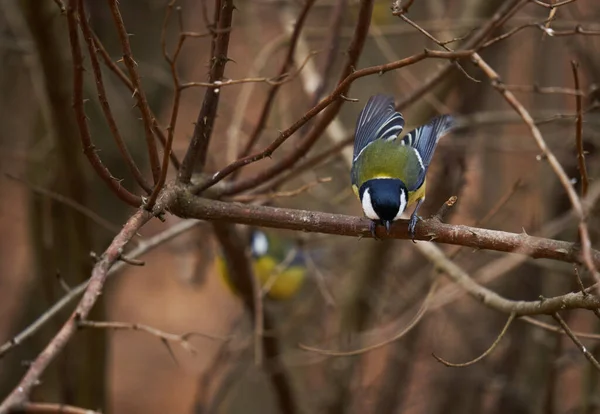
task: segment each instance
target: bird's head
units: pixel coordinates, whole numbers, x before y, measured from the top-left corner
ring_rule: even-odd
[[[367,180],[359,189],[359,194],[363,210],[366,216],[372,220],[379,220],[385,225],[388,235],[392,222],[400,218],[407,206],[408,200],[408,192],[404,183],[400,179],[384,178]]]

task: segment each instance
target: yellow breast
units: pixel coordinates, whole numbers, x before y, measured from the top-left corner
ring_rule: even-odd
[[[266,296],[271,299],[278,300],[286,300],[298,293],[306,278],[306,268],[299,266],[291,266],[280,272],[276,272],[278,264],[272,257],[264,256],[253,261],[253,267],[254,273],[263,288],[267,283],[271,286]],[[217,257],[217,269],[221,278],[232,293],[238,294],[228,274],[227,267],[222,257]]]

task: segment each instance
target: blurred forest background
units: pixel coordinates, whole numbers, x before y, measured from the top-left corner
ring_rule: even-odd
[[[298,242],[310,255],[309,277],[299,294],[287,301],[265,301],[265,311],[275,323],[267,334],[278,340],[277,375],[268,375],[254,362],[252,321],[241,302],[219,279],[214,263],[218,252],[209,224],[201,224],[144,257],[145,267],[129,266],[109,280],[89,319],[140,323],[174,334],[199,332],[231,339],[189,338],[197,352],[140,331],[82,329],[44,374],[31,400],[66,403],[116,413],[282,413],[281,388],[290,387],[287,406],[306,413],[600,413],[599,374],[567,337],[517,319],[492,354],[466,368],[447,368],[432,357],[433,353],[455,363],[475,358],[493,343],[509,316],[487,308],[443,280],[421,321],[404,337],[365,354],[333,358],[299,348],[298,343],[330,349],[354,350],[389,339],[409,324],[426,297],[435,276],[432,265],[418,253],[410,241],[386,241],[286,232],[271,232]],[[82,153],[72,109],[72,67],[66,20],[56,0],[0,0],[0,229],[0,339],[9,341],[90,274],[94,262],[89,252],[101,253],[132,211],[96,177]],[[576,242],[578,226],[574,220],[558,220],[571,208],[567,197],[518,114],[509,107],[482,72],[466,61],[417,101],[402,110],[409,130],[439,113],[456,113],[460,127],[441,142],[428,175],[428,196],[421,215],[434,214],[451,195],[459,196],[446,221]],[[571,61],[578,61],[584,116],[583,136],[591,185],[600,174],[600,97],[596,88],[600,72],[600,3],[596,0],[577,0],[553,9],[529,1],[488,38],[511,34],[480,52],[529,111],[568,174],[579,185],[575,142],[576,94]],[[290,195],[259,200],[276,206],[363,215],[349,185],[349,145],[358,113],[370,95],[384,91],[401,101],[421,86],[447,61],[430,59],[399,70],[356,80],[346,102],[309,154],[340,148],[323,162],[297,174],[278,190],[306,189]],[[340,75],[361,6],[355,0],[317,0],[308,10],[287,81],[281,85],[257,147],[263,148],[332,90]],[[150,106],[163,126],[169,122],[173,91],[170,68],[161,49],[161,35],[172,53],[182,31],[205,33],[215,5],[208,1],[179,0],[170,9],[167,0],[120,1],[120,7]],[[276,78],[288,52],[291,32],[307,0],[250,0],[236,1],[225,78]],[[462,268],[485,279],[480,282],[512,300],[532,300],[578,290],[572,264],[441,245]],[[262,81],[223,86],[206,170],[213,173],[236,159],[256,127],[272,84]],[[465,37],[484,25],[504,2],[500,0],[418,0],[410,7],[409,18],[441,40]],[[370,30],[357,69],[398,60],[437,45],[390,11],[390,1],[375,1]],[[54,335],[72,309],[67,307],[34,335],[0,356],[0,399],[9,394],[32,361]],[[143,127],[130,92],[107,70],[103,80],[117,122],[134,158],[147,174]],[[136,184],[120,155],[102,114],[92,76],[85,78],[89,126],[104,164],[131,190]],[[211,37],[187,38],[176,65],[182,82],[205,82],[210,65]],[[173,152],[182,160],[205,92],[200,86],[183,90]],[[122,54],[107,1],[85,1],[91,26],[115,62]],[[570,311],[563,316],[573,329],[600,334],[600,321],[590,311]],[[272,156],[241,170],[240,177],[250,176],[293,151],[299,140],[294,136]],[[169,215],[165,223],[155,220],[141,230],[141,238],[148,238],[182,221]],[[598,206],[590,212],[589,224],[593,246],[600,235]],[[600,357],[597,340],[583,340],[590,351]],[[97,215],[93,220],[72,205],[81,206]],[[583,269],[579,270],[586,285],[591,280]],[[167,25],[163,24],[167,10],[173,11]],[[553,324],[551,317],[541,316],[537,320]],[[458,49],[461,38],[447,46]]]

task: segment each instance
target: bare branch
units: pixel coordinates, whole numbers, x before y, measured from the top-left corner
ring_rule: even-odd
[[[332,93],[307,112],[289,128],[281,132],[278,138],[260,152],[237,160],[213,175],[211,179],[194,187],[193,192],[199,193],[212,186],[238,169],[242,167],[270,156],[278,148],[297,130],[327,107],[339,99],[340,95],[344,94],[352,82],[362,77],[379,73],[383,73],[413,64],[427,58],[453,59],[470,56],[473,52],[469,51],[447,52],[425,50],[421,53],[395,62],[371,67],[356,71],[347,76]],[[276,174],[273,168],[264,171],[257,176],[235,184],[224,191],[224,195],[236,194],[263,182],[283,170],[291,166],[287,159],[278,164]],[[313,144],[306,139],[298,149],[304,153]],[[292,164],[301,155],[296,150]]]
[[[123,52],[122,59],[128,71],[131,82],[134,89],[133,93],[142,116],[150,164],[155,185],[159,180],[161,168],[159,161],[159,157],[153,132],[153,126],[155,122],[154,117],[149,107],[145,93],[142,87],[141,82],[136,63],[133,57],[128,34],[123,21],[119,8],[119,4],[118,0],[107,0],[109,5],[121,44]]]
[[[25,403],[13,412],[15,413],[32,414],[102,414],[98,411],[57,403],[38,403],[28,402],[30,403]]]
[[[437,279],[431,286],[427,295],[421,306],[409,324],[399,332],[390,338],[376,344],[350,351],[343,351],[327,350],[309,346],[303,344],[299,344],[299,347],[304,350],[316,353],[321,355],[341,357],[361,355],[380,348],[396,341],[402,338],[418,324],[427,311],[430,300],[437,286]]]
[[[560,310],[580,308],[587,309],[595,309],[600,308],[600,298],[590,294],[586,295],[580,292],[572,293],[550,298],[545,298],[535,301],[514,301],[505,298],[475,282],[463,269],[448,259],[438,247],[431,243],[418,243],[415,247],[434,264],[438,270],[442,272],[461,287],[471,296],[486,306],[507,314],[515,314],[515,316],[542,314],[552,314]]]
[[[98,51],[95,45],[94,38],[86,16],[83,0],[78,0],[78,8],[79,22],[82,30],[83,36],[88,48],[91,63],[100,104],[112,136],[125,162],[134,178],[137,182],[147,193],[151,193],[152,189],[151,185],[145,179],[132,157],[120,133],[109,103],[105,91],[102,73],[97,55]]]
[[[87,281],[73,288],[61,299],[57,302],[23,331],[7,342],[0,346],[0,359],[2,359],[10,350],[19,345],[35,333],[62,310],[83,293],[87,287],[88,281]],[[193,220],[187,220],[179,223],[149,239],[141,241],[138,246],[128,254],[128,258],[137,258],[143,255],[166,242],[199,225],[201,222]],[[109,277],[117,273],[125,267],[125,262],[117,262],[112,267],[108,273]]]
[[[500,333],[496,339],[488,349],[482,354],[474,359],[464,363],[452,363],[445,360],[435,354],[432,354],[433,357],[441,363],[448,367],[466,367],[474,364],[480,361],[487,356],[490,355],[500,342],[505,335],[512,322],[514,321],[516,315],[513,313],[511,313],[505,325]]]
[[[141,205],[141,197],[133,194],[121,186],[120,182],[116,180],[102,162],[96,152],[95,147],[92,142],[90,133],[84,108],[83,85],[83,58],[78,36],[76,12],[77,7],[76,0],[70,0],[68,5],[67,16],[69,36],[73,61],[74,74],[73,75],[73,105],[84,153],[92,166],[98,175],[119,198],[131,206],[137,207]]]
[[[576,95],[576,110],[577,114],[576,121],[576,138],[577,158],[581,179],[581,196],[586,197],[588,192],[589,182],[584,152],[583,139],[583,130],[582,99],[582,95]],[[578,69],[579,66],[577,62],[573,61],[571,62],[575,89],[580,89]]]
[[[555,3],[546,3],[542,1],[538,0],[530,0],[534,3],[543,7],[551,9],[557,8],[574,2],[577,0],[567,0],[559,1]]]
[[[156,328],[144,324],[123,322],[107,322],[97,321],[81,320],[77,323],[79,328],[90,328],[116,330],[126,330],[143,331],[166,342],[171,342],[179,344],[183,349],[195,355],[197,352],[196,348],[188,340],[196,336],[212,340],[225,341],[230,339],[226,337],[199,332],[190,332],[182,334],[176,334],[165,332]]]
[[[111,58],[108,52],[96,34],[92,32],[94,38],[94,42],[98,52],[104,63],[108,68],[111,71],[116,75],[132,94],[135,92],[135,88],[128,77],[121,69]],[[164,149],[166,146],[166,138],[158,123],[155,116],[151,111],[153,122],[152,128]],[[172,151],[170,155],[171,162],[178,171],[180,167],[180,162]],[[150,112],[151,108],[149,108]]]
[[[372,237],[370,231],[370,220],[360,217],[310,211],[224,202],[196,197],[188,193],[180,192],[177,200],[169,210],[182,217],[190,217],[212,221],[236,223],[275,228],[349,236]],[[535,237],[527,235],[442,223],[436,220],[423,220],[417,226],[415,240],[435,241],[439,243],[456,244],[475,248],[509,252],[517,251],[533,258],[546,258],[568,262],[580,262],[581,256],[576,244],[567,242]],[[377,229],[377,236],[383,239],[387,238],[408,239],[408,220],[397,220],[393,226],[389,237],[381,226]],[[594,263],[600,264],[600,252],[592,251]]]
[[[600,364],[597,359],[593,356],[575,335],[571,330],[567,324],[557,312],[552,314],[553,318],[559,323],[566,334],[570,337],[573,342],[596,369],[600,372]]]
[[[281,84],[274,84],[270,89],[257,122],[252,133],[249,138],[244,148],[237,157],[242,159],[248,155],[258,140],[264,129],[274,101]],[[304,5],[296,21],[293,32],[290,39],[290,44],[285,58],[279,71],[278,77],[281,78],[289,71],[293,64],[294,56],[297,44],[305,22],[310,10],[315,2],[315,0],[306,0]]]
[[[596,281],[600,281],[600,275],[598,272],[591,253],[592,249],[586,219],[585,212],[580,199],[574,189],[569,178],[560,163],[546,143],[544,139],[530,114],[511,92],[503,88],[499,75],[483,60],[479,54],[475,53],[472,58],[473,62],[488,76],[493,85],[522,118],[528,127],[536,143],[542,152],[543,157],[547,160],[566,192],[575,212],[580,220],[579,227],[583,260]]]
[[[112,223],[90,209],[74,200],[56,192],[45,189],[26,180],[9,174],[4,174],[9,178],[24,185],[33,192],[49,198],[67,206],[78,212],[109,232],[114,235],[120,232],[121,228]]]
[[[194,170],[202,171],[205,163],[220,96],[218,89],[208,89],[205,93],[203,103],[196,122],[192,138],[180,169],[178,178],[181,183],[189,183]],[[215,35],[213,39],[213,51],[210,64],[209,82],[213,83],[222,79],[225,67],[228,60],[228,50],[234,5],[232,0],[216,0],[215,9],[217,25]]]
[[[154,216],[145,209],[141,209],[127,221],[122,230],[115,238],[95,266],[82,298],[73,313],[46,347],[35,359],[30,365],[26,373],[12,392],[0,405],[0,413],[4,414],[20,406],[27,401],[32,390],[47,367],[50,363],[66,345],[76,331],[78,322],[86,318],[99,297],[111,267],[118,259],[123,248],[142,226]],[[69,9],[69,14],[73,14],[74,0],[70,0]]]

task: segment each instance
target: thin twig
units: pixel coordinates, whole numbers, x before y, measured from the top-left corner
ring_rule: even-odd
[[[446,52],[425,50],[421,53],[398,61],[359,70],[352,73],[342,80],[330,95],[322,100],[314,107],[307,112],[289,128],[281,132],[278,138],[260,152],[237,160],[213,175],[211,179],[193,188],[194,193],[199,193],[212,186],[240,168],[270,156],[295,132],[303,125],[337,100],[356,79],[379,73],[383,73],[413,64],[428,58],[452,59],[468,57],[474,52],[470,51]],[[236,194],[263,182],[290,166],[282,163],[277,168],[276,174],[274,169],[267,170],[256,177],[252,177],[248,180],[241,181],[231,186],[225,191],[224,195]],[[306,152],[313,142],[306,140],[298,149],[302,150],[301,153],[296,153],[293,157],[298,158]]]
[[[143,331],[166,342],[171,342],[179,344],[183,349],[195,355],[198,353],[197,349],[188,340],[196,336],[212,340],[225,341],[231,338],[222,336],[209,334],[201,332],[190,332],[182,334],[175,334],[166,332],[145,324],[112,321],[108,322],[98,321],[81,320],[77,323],[79,328],[89,328],[115,330],[126,330]]]
[[[77,0],[70,0],[67,12],[67,17],[69,37],[73,62],[73,105],[84,153],[97,174],[119,198],[131,206],[137,207],[141,205],[141,198],[125,189],[118,180],[114,178],[108,169],[104,165],[96,152],[96,149],[92,142],[91,136],[84,108],[83,85],[83,58],[78,34],[76,13],[77,11]]]
[[[588,30],[583,28],[582,26],[578,25],[573,29],[569,30],[555,30],[551,28],[548,28],[542,25],[536,26],[546,34],[551,37],[570,36],[575,35],[596,36],[600,36],[600,30]]]
[[[472,57],[473,62],[487,75],[492,84],[505,99],[522,118],[528,127],[536,143],[542,152],[542,156],[547,160],[566,192],[573,208],[579,219],[579,230],[583,260],[596,281],[600,281],[600,275],[592,258],[592,250],[589,232],[586,222],[586,215],[580,199],[574,189],[568,176],[560,163],[546,143],[538,128],[535,124],[533,119],[529,113],[510,91],[504,89],[499,75],[483,60],[479,54],[475,53]]]
[[[464,363],[452,363],[447,361],[433,353],[432,356],[441,363],[448,367],[466,367],[474,364],[480,361],[487,356],[490,355],[500,342],[505,335],[516,316],[514,313],[511,313],[507,321],[502,330],[496,339],[488,349],[483,353],[474,359]]]
[[[409,324],[399,332],[390,338],[376,344],[350,351],[343,351],[327,350],[309,346],[303,344],[299,344],[299,347],[304,350],[316,353],[321,355],[341,357],[361,355],[382,347],[401,339],[417,325],[425,314],[428,308],[429,301],[436,289],[438,281],[436,279],[430,288],[428,293],[421,306]]]
[[[285,198],[294,197],[305,192],[318,185],[322,183],[330,182],[332,179],[332,177],[323,177],[316,180],[303,185],[293,190],[285,191],[274,192],[264,193],[257,193],[250,195],[243,195],[237,196],[232,198],[233,201],[242,202],[246,202],[253,201],[257,199],[266,199],[266,200],[278,198]]]
[[[121,230],[121,228],[104,218],[87,207],[70,198],[56,192],[48,190],[40,186],[34,184],[22,178],[17,177],[7,173],[5,176],[22,184],[28,188],[33,192],[49,198],[67,206],[78,212],[109,232],[113,235],[118,234]]]
[[[25,329],[17,335],[5,343],[0,346],[0,360],[12,349],[21,344],[35,333],[62,310],[83,293],[87,287],[88,281],[86,281],[73,288],[62,298],[46,311]],[[140,241],[137,247],[128,254],[128,258],[137,258],[151,251],[157,247],[189,230],[198,226],[202,222],[194,220],[187,220],[179,223],[149,239]],[[107,275],[112,276],[124,268],[125,262],[116,262]]]
[[[600,364],[596,358],[592,355],[571,330],[567,324],[557,312],[552,314],[553,318],[559,323],[566,334],[570,337],[573,342],[596,369],[600,372]]]
[[[519,319],[532,325],[543,329],[551,332],[566,335],[566,333],[559,326],[555,326],[538,320],[532,317],[528,316],[523,316],[519,318]],[[587,333],[585,332],[572,331],[574,335],[582,338],[594,340],[600,340],[600,334]]]
[[[105,47],[95,33],[92,33],[97,51],[105,64],[111,72],[113,72],[132,94],[135,92],[135,88],[128,77],[114,61],[113,61]],[[152,124],[153,130],[164,149],[166,146],[166,137],[156,119],[156,117],[152,112],[153,126]],[[176,155],[172,151],[170,156],[172,164],[177,171],[180,167],[180,163]]]
[[[577,115],[576,120],[576,139],[577,155],[578,167],[581,178],[581,196],[586,197],[588,192],[589,182],[584,152],[583,137],[583,126],[582,103],[582,96],[580,95],[575,96],[576,102],[576,111]],[[580,84],[578,70],[579,64],[575,61],[571,61],[575,89],[580,90]]]
[[[243,150],[238,154],[238,158],[243,158],[248,155],[260,137],[264,129],[274,101],[281,84],[273,84],[268,93],[257,122]],[[316,0],[306,0],[294,26],[286,56],[279,71],[278,78],[281,78],[289,71],[293,64],[296,47],[309,12],[314,4]]]
[[[546,3],[542,1],[538,0],[530,0],[534,3],[543,7],[551,9],[557,8],[574,2],[577,0],[567,0],[559,1],[555,3]]]
[[[25,414],[101,414],[101,412],[89,409],[86,409],[74,406],[57,403],[28,402],[23,404],[12,412],[16,414],[20,413]]]
[[[161,43],[163,56],[169,65],[171,75],[174,88],[174,93],[170,119],[167,129],[167,139],[165,144],[161,169],[160,174],[153,191],[146,204],[147,210],[152,210],[157,199],[165,184],[167,175],[170,155],[172,151],[172,147],[177,119],[179,112],[179,108],[181,93],[179,78],[176,66],[178,57],[186,36],[180,35],[178,44],[173,59],[169,56],[166,45],[166,32],[169,19],[176,0],[172,0],[168,5],[163,24],[161,35]],[[180,26],[180,32],[183,32],[183,27]]]

